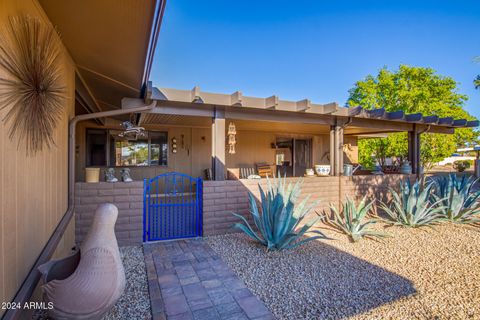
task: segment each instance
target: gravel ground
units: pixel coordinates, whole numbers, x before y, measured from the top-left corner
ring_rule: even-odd
[[[433,229],[406,229],[399,227],[391,227],[386,230],[392,237],[381,241],[363,240],[357,243],[350,243],[345,235],[323,230],[336,240],[315,241],[293,250],[280,252],[266,252],[264,248],[250,241],[243,233],[206,238],[210,245],[279,319],[340,319],[344,318],[361,319],[480,319],[480,257],[478,247],[480,243],[480,229],[471,227],[446,224]]]
[[[126,275],[126,287],[124,293],[107,315],[103,316],[103,320],[123,319],[127,320],[134,319],[151,319],[150,302],[149,298],[147,277],[146,272],[142,246],[131,246],[129,247],[121,247],[120,252],[124,266]]]

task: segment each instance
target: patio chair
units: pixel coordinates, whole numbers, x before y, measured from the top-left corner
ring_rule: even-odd
[[[254,167],[248,167],[246,168],[240,168],[240,179],[247,179],[249,176],[257,174]]]
[[[266,163],[257,163],[256,165],[258,173],[259,176],[263,178],[267,177],[267,176],[271,178],[273,175],[272,169],[270,165]]]

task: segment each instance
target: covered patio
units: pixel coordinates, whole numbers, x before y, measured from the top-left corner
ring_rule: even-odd
[[[402,111],[387,112],[383,109],[365,110],[360,107],[350,108],[340,107],[337,103],[315,104],[306,99],[299,101],[281,100],[276,96],[264,98],[243,96],[239,91],[232,94],[223,94],[203,92],[197,86],[191,90],[156,88],[149,85],[145,100],[124,98],[121,107],[126,109],[137,105],[155,103],[156,107],[141,113],[136,118],[137,124],[150,132],[164,132],[165,161],[160,166],[130,165],[133,177],[139,180],[164,172],[177,171],[211,180],[242,179],[252,174],[271,175],[281,174],[296,177],[305,176],[305,170],[318,165],[329,166],[331,176],[343,175],[344,164],[356,164],[358,160],[358,138],[383,135],[395,132],[409,132],[408,158],[414,175],[419,172],[420,158],[420,135],[424,133],[452,134],[456,128],[478,127],[478,121],[468,121],[464,119],[440,118],[436,115],[406,114]],[[77,165],[77,180],[82,182],[83,168],[90,166],[115,166],[110,160],[102,160],[96,163],[84,163],[81,159]],[[100,126],[86,123],[77,134],[80,151],[88,153],[89,147],[83,137],[86,129]],[[103,127],[118,128],[121,121],[111,118]],[[234,129],[233,138],[229,134]]]

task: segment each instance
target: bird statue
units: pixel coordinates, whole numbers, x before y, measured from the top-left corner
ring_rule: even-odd
[[[52,260],[38,267],[45,283],[42,287],[44,300],[52,303],[53,308],[47,311],[52,319],[99,319],[111,309],[123,293],[125,286],[125,272],[121,259],[117,241],[114,232],[114,227],[119,212],[115,205],[107,203],[98,206],[95,212],[93,223],[85,239],[80,248],[80,252],[73,256],[77,258],[70,257],[60,260]],[[79,262],[71,275],[65,275],[65,268],[61,268],[63,263],[68,269],[75,260]]]

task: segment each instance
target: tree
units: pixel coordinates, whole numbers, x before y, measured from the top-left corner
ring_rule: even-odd
[[[388,111],[397,111],[402,110],[406,113],[415,113],[420,112],[426,115],[436,115],[444,117],[464,118],[470,120],[474,119],[463,107],[468,97],[457,92],[457,82],[450,77],[439,76],[432,68],[413,67],[401,64],[398,70],[392,72],[385,67],[381,69],[376,76],[369,75],[364,79],[355,83],[354,87],[349,90],[348,106],[361,106],[366,109],[371,109],[384,107]],[[435,163],[450,155],[455,151],[457,145],[461,145],[475,140],[478,135],[473,129],[468,128],[456,129],[455,135],[435,134],[425,133],[421,135],[421,162],[428,169]],[[363,165],[370,166],[374,163],[372,156],[381,159],[388,157],[406,158],[408,151],[407,133],[395,133],[384,139],[362,139],[359,143],[359,160]]]

